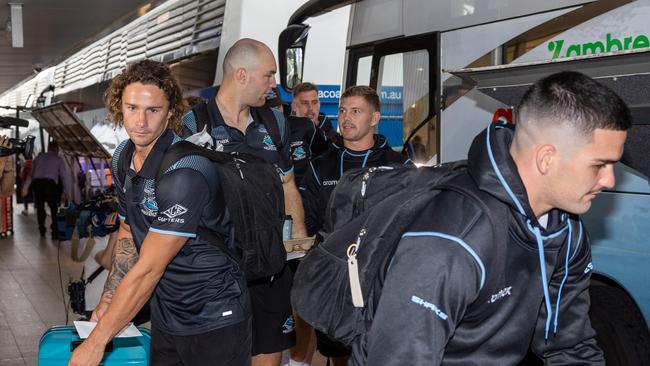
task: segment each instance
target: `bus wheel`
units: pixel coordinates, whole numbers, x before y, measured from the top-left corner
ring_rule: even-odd
[[[607,366],[644,365],[650,365],[650,334],[643,317],[635,304],[622,289],[592,281],[590,288],[591,307],[589,312],[592,326],[597,333],[597,341],[604,353],[605,360]]]

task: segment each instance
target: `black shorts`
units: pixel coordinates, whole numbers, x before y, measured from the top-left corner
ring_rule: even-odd
[[[293,278],[293,273],[286,265],[282,272],[273,277],[273,282],[268,279],[249,282],[249,291],[251,299],[252,317],[252,355],[276,353],[290,348],[295,345],[295,332],[284,333],[282,326],[292,314],[292,310],[290,302],[290,294]]]
[[[251,334],[251,319],[198,335],[184,336],[179,336],[167,334],[152,327],[151,352],[151,366],[170,366],[174,365],[197,366],[250,366]]]
[[[347,347],[343,344],[334,340],[333,340],[323,333],[316,330],[317,344],[317,349],[323,356],[328,357],[347,357],[351,355],[351,349]]]

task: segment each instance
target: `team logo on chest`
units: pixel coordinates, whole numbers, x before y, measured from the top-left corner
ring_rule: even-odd
[[[155,196],[155,188],[152,180],[145,183],[145,187],[143,191],[143,199],[140,206],[141,212],[145,215],[151,217],[156,217],[157,215],[158,209]]]
[[[307,154],[305,150],[302,145],[303,145],[303,141],[299,141],[297,142],[292,142],[291,145],[292,156],[292,160],[296,161],[305,159],[307,156]]]
[[[264,146],[263,148],[266,150],[276,151],[277,150],[269,134],[264,134],[262,142],[263,142]]]

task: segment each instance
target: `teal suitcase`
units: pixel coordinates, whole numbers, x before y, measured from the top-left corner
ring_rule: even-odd
[[[72,354],[72,350],[81,343],[81,339],[79,338],[74,326],[59,326],[48,329],[42,336],[39,344],[38,363],[39,366],[66,366]],[[107,366],[115,366],[128,365],[133,366],[149,364],[151,336],[149,329],[143,328],[138,328],[144,336],[129,338],[115,338],[107,346],[105,354],[100,365]]]

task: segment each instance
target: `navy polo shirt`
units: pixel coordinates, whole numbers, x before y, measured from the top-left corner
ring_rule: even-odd
[[[187,156],[177,161],[163,174],[157,183],[155,179],[165,151],[180,138],[168,129],[154,145],[140,171],[136,173],[131,166],[134,146],[128,139],[115,150],[112,166],[114,181],[118,194],[120,217],[130,226],[135,245],[139,250],[148,232],[152,232],[187,237],[188,241],[167,267],[151,299],[152,325],[166,333],[176,335],[193,335],[203,333],[242,321],[250,316],[250,306],[244,274],[235,263],[213,244],[201,238],[198,233],[199,227],[212,229],[213,233],[225,240],[230,235],[231,224],[225,205],[221,186],[212,162],[202,156]],[[118,172],[119,165],[126,172],[123,183]]]
[[[273,111],[279,128],[282,141],[282,145],[279,150],[273,142],[265,126],[261,121],[261,116],[255,115],[252,108],[245,134],[238,129],[227,125],[222,116],[213,97],[206,102],[209,116],[213,127],[210,134],[215,139],[217,150],[227,152],[236,152],[245,153],[257,156],[277,166],[280,174],[285,175],[293,172],[289,140],[290,132],[288,124],[280,112]],[[183,123],[192,135],[197,133],[197,127],[196,118],[193,112],[189,111],[183,117]]]

